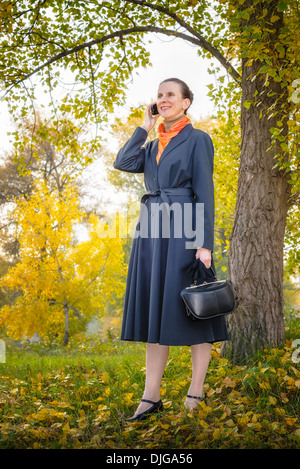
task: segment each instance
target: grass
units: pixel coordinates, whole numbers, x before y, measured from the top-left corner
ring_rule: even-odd
[[[286,346],[281,349],[266,350],[249,360],[246,366],[235,366],[220,356],[220,344],[214,344],[205,386],[207,398],[195,412],[187,412],[183,405],[191,376],[191,363],[189,347],[171,347],[170,356],[162,384],[162,398],[165,410],[161,413],[151,416],[147,421],[128,424],[121,423],[122,417],[133,414],[141,396],[145,379],[144,358],[145,344],[121,343],[114,339],[101,342],[91,340],[64,348],[58,347],[47,348],[40,345],[21,350],[12,345],[7,346],[6,363],[0,363],[1,380],[0,389],[0,449],[18,448],[81,449],[99,448],[114,449],[190,449],[201,448],[228,449],[299,448],[300,437],[299,412],[300,370],[294,359],[293,338],[288,338]]]

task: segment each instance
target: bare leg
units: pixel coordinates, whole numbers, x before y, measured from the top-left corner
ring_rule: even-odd
[[[212,345],[209,343],[203,343],[191,346],[192,366],[192,381],[188,393],[189,395],[203,397],[203,388],[204,382],[210,359]],[[191,409],[195,407],[199,404],[199,400],[188,398],[186,398],[185,407]]]
[[[161,382],[168,357],[169,353],[169,346],[159,345],[160,344],[147,343],[146,352],[146,377],[143,398],[156,402],[160,400],[160,390]],[[134,416],[145,411],[153,405],[145,402],[141,402]]]

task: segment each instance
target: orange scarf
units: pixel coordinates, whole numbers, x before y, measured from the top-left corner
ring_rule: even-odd
[[[172,138],[176,136],[190,121],[187,117],[184,117],[171,126],[170,130],[166,133],[165,128],[164,122],[159,125],[157,130],[159,135],[158,152],[157,156],[156,157],[157,164],[159,163],[160,157],[165,148]]]

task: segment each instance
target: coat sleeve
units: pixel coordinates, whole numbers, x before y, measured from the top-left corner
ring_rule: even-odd
[[[213,253],[214,243],[214,222],[215,212],[214,193],[213,172],[214,150],[213,143],[209,135],[204,132],[200,132],[197,137],[196,144],[194,148],[193,161],[192,186],[196,202],[197,203],[204,203],[204,241],[201,247],[195,243],[195,248],[203,247],[212,251]]]
[[[136,173],[144,173],[145,149],[143,146],[147,138],[148,134],[146,130],[141,127],[137,127],[132,136],[126,143],[119,151],[113,165],[115,169],[127,172]]]

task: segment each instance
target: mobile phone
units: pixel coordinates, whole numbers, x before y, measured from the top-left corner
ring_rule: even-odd
[[[156,102],[155,104],[152,104],[151,107],[151,111],[153,116],[159,114]]]

